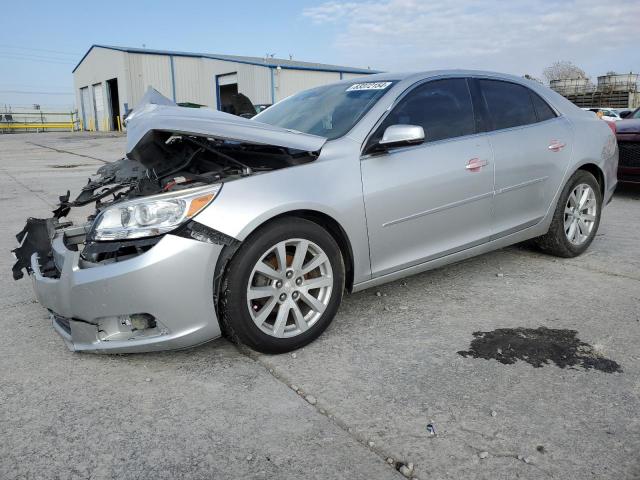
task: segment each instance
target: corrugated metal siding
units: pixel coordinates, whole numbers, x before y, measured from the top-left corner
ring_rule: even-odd
[[[129,97],[131,108],[137,104],[149,86],[151,86],[168,98],[172,98],[172,87],[170,58],[167,56],[136,54],[128,54],[127,62],[129,71],[128,71],[131,90]]]
[[[358,78],[365,77],[368,75],[364,74],[357,74],[347,73],[343,73],[342,79],[346,80]]]
[[[203,91],[206,82],[202,72],[203,66],[203,59],[184,57],[174,57],[174,67],[176,98],[176,102],[190,102],[204,105],[208,105]]]
[[[271,77],[270,68],[251,65],[241,64],[237,64],[238,70],[238,84],[239,92],[244,94],[251,100],[253,104],[271,104]]]
[[[204,101],[201,102],[214,109],[217,107],[215,80],[216,75],[227,74],[237,72],[238,64],[225,61],[221,61],[208,59],[202,59],[202,75],[200,79],[201,94]]]
[[[280,100],[303,90],[339,81],[340,77],[340,73],[291,70],[286,69],[278,70],[276,69],[274,73],[275,85],[275,91],[276,101]]]
[[[238,91],[246,95],[254,104],[267,103],[271,103],[271,88],[269,68],[263,67],[209,59],[202,59],[202,67],[200,81],[201,93],[203,101],[199,102],[215,108],[217,104],[216,95],[215,79],[217,75],[223,75],[233,73],[237,73],[238,83]]]
[[[215,77],[222,74],[237,73],[239,92],[243,93],[255,104],[263,104],[272,103],[272,86],[271,77],[273,71],[275,101],[279,100],[302,90],[334,82],[340,80],[340,73],[330,72],[282,69],[278,70],[266,66],[237,63],[232,61],[216,59],[173,56],[176,102],[192,102],[216,108],[217,104],[216,98]],[[102,83],[104,89],[105,81],[117,77],[119,94],[121,115],[125,112],[125,103],[130,109],[135,106],[150,85],[168,98],[173,98],[174,86],[172,82],[170,55],[155,55],[140,53],[127,53],[95,46],[78,66],[74,74],[76,104],[81,107],[80,88]],[[361,74],[345,74],[343,79],[356,78]]]

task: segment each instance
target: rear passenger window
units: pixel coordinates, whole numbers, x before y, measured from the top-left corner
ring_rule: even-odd
[[[538,121],[544,121],[553,118],[557,116],[551,107],[538,95],[532,91],[530,93],[537,115]]]
[[[475,133],[475,124],[471,98],[466,79],[457,78],[431,81],[425,83],[417,87],[405,96],[383,122],[376,135],[381,137],[387,126],[398,124],[418,125],[423,127],[426,141],[431,142]]]
[[[492,80],[479,80],[483,96],[486,102],[493,125],[493,130],[497,130],[536,123],[537,119],[531,98],[529,94],[529,89],[517,84],[507,82]]]

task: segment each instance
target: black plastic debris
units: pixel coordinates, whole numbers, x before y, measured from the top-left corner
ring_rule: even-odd
[[[471,343],[469,351],[458,351],[460,356],[487,359],[494,359],[503,364],[513,364],[518,360],[525,361],[534,367],[539,368],[546,364],[553,363],[560,368],[571,367],[581,367],[587,369],[595,369],[607,373],[622,372],[620,365],[614,361],[603,357],[594,350],[592,346],[577,338],[577,331],[564,329],[552,329],[544,327],[540,327],[536,329],[520,328],[505,328],[487,332],[473,332],[474,339]]]
[[[23,230],[16,235],[16,238],[21,245],[17,248],[12,250],[17,260],[12,269],[14,281],[24,277],[22,270],[25,269],[28,273],[32,273],[31,264],[31,258],[34,253],[38,253],[38,258],[45,260],[51,256],[51,241],[54,237],[55,233],[56,220],[52,218],[48,219],[44,219],[28,218],[27,222]]]
[[[66,194],[62,196],[59,196],[59,203],[57,208],[52,212],[55,219],[59,219],[67,216],[71,209],[71,205],[69,201],[70,196],[70,192],[71,191],[67,190]]]

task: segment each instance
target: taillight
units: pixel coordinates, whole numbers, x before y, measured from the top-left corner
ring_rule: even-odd
[[[617,132],[617,130],[615,122],[605,121],[608,125],[612,131],[615,136]]]

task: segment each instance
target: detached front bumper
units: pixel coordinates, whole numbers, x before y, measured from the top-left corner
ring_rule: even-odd
[[[84,265],[79,252],[68,249],[65,245],[62,231],[52,241],[53,258],[60,274],[54,278],[42,274],[37,252],[31,256],[32,282],[38,301],[51,312],[54,328],[64,339],[71,350],[104,353],[122,353],[143,352],[190,347],[219,337],[221,332],[215,312],[213,287],[216,264],[223,245],[195,240],[167,234],[152,248],[136,257],[104,265]],[[141,328],[139,319],[154,319]]]

